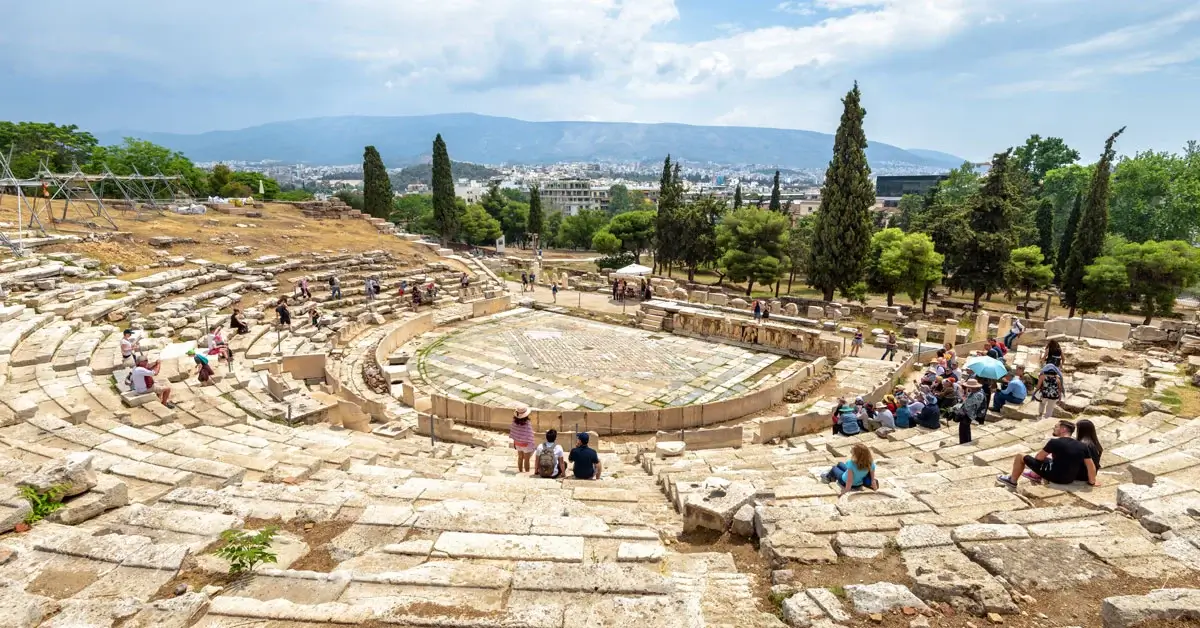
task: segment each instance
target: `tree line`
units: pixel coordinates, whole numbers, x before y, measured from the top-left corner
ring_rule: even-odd
[[[275,180],[258,173],[232,170],[220,163],[210,171],[199,168],[183,154],[144,140],[125,138],[120,144],[104,146],[91,134],[74,125],[59,125],[52,123],[0,121],[0,152],[11,157],[10,167],[17,179],[37,179],[43,167],[54,173],[70,173],[77,167],[86,174],[103,174],[107,171],[122,176],[133,174],[179,176],[186,191],[198,198],[217,196],[246,198],[252,196],[261,200],[307,200],[313,196],[304,190],[283,190]],[[97,194],[107,197],[119,195],[119,191],[110,183],[100,184]],[[263,187],[263,194],[258,193],[260,180]]]

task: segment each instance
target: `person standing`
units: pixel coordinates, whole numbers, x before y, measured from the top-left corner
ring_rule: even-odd
[[[332,298],[337,299],[342,299],[342,293],[340,285],[340,282],[336,276],[331,275],[328,281]]]
[[[753,317],[756,323],[761,323],[762,313],[762,305],[761,301],[756,299],[753,305],[753,312],[752,310]]]
[[[614,279],[612,285],[612,299],[615,303],[618,299],[619,283],[619,279]]]
[[[1039,415],[1044,418],[1051,418],[1057,404],[1064,392],[1064,386],[1061,372],[1057,366],[1048,363],[1041,371],[1035,391],[1035,397],[1040,398]]]
[[[971,423],[976,420],[983,424],[987,409],[986,400],[982,385],[976,378],[970,378],[964,385],[967,395],[966,399],[952,410],[952,415],[959,425],[959,434],[960,444],[970,443],[972,439],[971,430]]]
[[[518,473],[528,473],[530,469],[530,459],[536,447],[533,429],[530,419],[531,411],[528,407],[522,406],[515,409],[513,421],[510,427],[510,438],[513,443],[513,447],[517,452]]]
[[[369,277],[364,280],[364,293],[367,305],[369,306],[374,300],[375,296],[374,283],[372,278]]]
[[[287,302],[287,297],[285,296],[279,299],[277,306],[275,309],[278,317],[278,325],[286,327],[290,327],[291,323],[290,311]]]
[[[200,353],[198,353],[193,349],[189,349],[187,354],[192,357],[198,368],[197,374],[198,380],[202,386],[212,385],[211,378],[214,372],[207,357]]]
[[[856,329],[851,345],[850,356],[853,357],[858,357],[860,350],[863,345],[864,337],[861,329]]]
[[[880,359],[882,360],[886,358],[889,361],[893,361],[897,353],[897,339],[894,331],[889,331],[887,335],[885,350]]]
[[[522,286],[522,292],[526,292],[528,290],[529,276],[527,272],[523,271],[521,276]]]
[[[557,295],[559,291],[558,283],[553,283],[551,287],[552,296],[553,298],[553,302],[556,303],[557,301]]]
[[[299,285],[302,297],[307,300],[313,298],[309,287],[309,282],[307,277],[302,277],[300,280]]]

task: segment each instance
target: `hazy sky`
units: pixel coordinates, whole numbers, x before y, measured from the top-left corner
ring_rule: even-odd
[[[93,130],[125,129],[194,132],[305,117],[473,112],[540,120],[591,120],[765,126],[832,132],[841,113],[839,98],[857,78],[864,92],[868,137],[904,147],[940,149],[971,158],[985,157],[1034,133],[1063,136],[1089,160],[1095,160],[1109,131],[1128,125],[1119,147],[1124,154],[1148,148],[1176,150],[1200,134],[1200,0],[316,0],[207,0],[202,2],[41,0],[7,3],[5,20],[22,28],[0,28],[0,119],[72,122]]]

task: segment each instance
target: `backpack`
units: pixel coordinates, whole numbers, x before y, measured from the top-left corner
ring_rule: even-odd
[[[557,462],[555,454],[556,448],[548,443],[542,446],[537,456],[536,465],[537,476],[547,478],[554,477],[557,467]]]
[[[1057,375],[1052,373],[1047,373],[1043,381],[1041,396],[1046,399],[1060,399],[1059,379]]]

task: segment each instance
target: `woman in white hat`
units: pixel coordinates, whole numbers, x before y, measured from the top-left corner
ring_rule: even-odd
[[[982,422],[987,410],[987,403],[986,396],[983,391],[983,386],[976,378],[970,378],[962,385],[967,395],[965,400],[953,409],[953,415],[959,426],[960,445],[971,441],[971,423],[975,420]]]
[[[530,461],[536,446],[533,428],[530,420],[531,410],[526,406],[521,406],[515,409],[513,421],[510,427],[510,437],[517,452],[518,473],[530,473]]]

